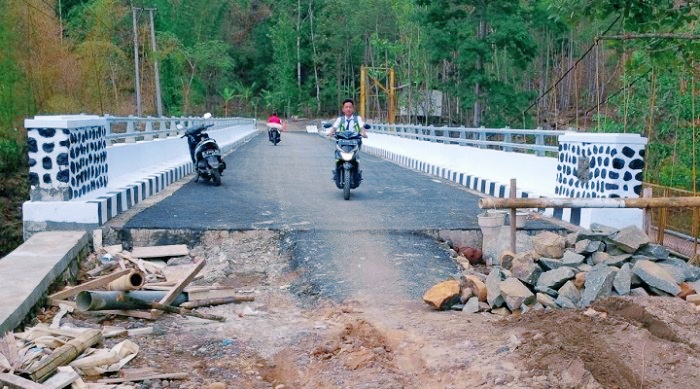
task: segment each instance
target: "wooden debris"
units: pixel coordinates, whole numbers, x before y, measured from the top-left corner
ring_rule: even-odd
[[[132,250],[132,255],[137,258],[154,258],[171,257],[184,256],[189,255],[189,251],[186,245],[182,244],[178,245],[166,245],[160,246],[138,247],[134,247]]]
[[[127,269],[123,270],[120,270],[105,276],[101,277],[97,279],[86,282],[77,286],[60,291],[49,296],[49,300],[60,300],[77,295],[79,292],[100,287],[103,286],[116,279],[131,272],[131,269]]]
[[[189,300],[179,305],[179,307],[188,309],[193,308],[205,306],[216,305],[254,301],[254,296],[246,296],[238,295],[236,296],[223,297],[217,298],[213,298],[197,300]]]
[[[202,258],[193,266],[189,274],[185,275],[187,276],[181,280],[159,301],[159,305],[160,304],[164,306],[169,306],[177,297],[205,265],[206,261]],[[152,311],[152,316],[155,318],[159,316],[160,312],[156,311]]]
[[[42,381],[54,372],[57,368],[68,364],[81,354],[85,349],[103,341],[101,330],[91,329],[71,340],[64,345],[54,350],[52,354],[42,360],[35,366],[30,369],[29,377],[35,381]]]
[[[112,270],[118,266],[118,262],[116,261],[109,261],[85,273],[92,277],[93,277],[98,275],[103,272]]]
[[[186,290],[188,297],[188,301],[201,300],[213,299],[217,298],[240,297],[238,298],[243,299],[247,296],[242,296],[238,290],[231,288],[226,289],[198,290],[199,289],[190,290]],[[250,300],[241,300],[242,301],[253,301],[252,297]]]
[[[80,379],[80,375],[70,366],[62,366],[57,369],[59,373],[57,373],[42,383],[43,385],[47,387],[60,389],[70,385],[74,382]]]
[[[51,389],[51,387],[29,380],[13,374],[5,373],[0,373],[0,387],[5,386],[10,389]]]
[[[134,382],[148,380],[161,379],[185,379],[189,377],[190,373],[164,373],[162,374],[149,374],[138,376],[137,375],[126,377],[121,378],[117,378],[101,379],[96,382],[100,383],[113,383]]]

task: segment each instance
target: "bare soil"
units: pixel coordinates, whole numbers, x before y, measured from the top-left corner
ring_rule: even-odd
[[[310,299],[292,294],[290,286],[298,275],[290,266],[289,256],[280,250],[280,235],[274,231],[209,232],[191,252],[191,256],[203,256],[208,262],[196,284],[231,286],[254,295],[254,302],[199,308],[199,311],[227,317],[223,323],[167,314],[154,322],[114,316],[100,319],[75,313],[70,320],[80,325],[110,324],[130,327],[155,326],[157,334],[132,338],[141,348],[139,354],[127,367],[152,367],[165,371],[192,372],[188,380],[153,380],[140,384],[145,388],[459,388],[486,387],[553,388],[620,388],[697,387],[700,363],[696,356],[699,350],[698,317],[694,306],[678,298],[611,298],[596,303],[592,310],[568,310],[499,316],[489,313],[469,314],[458,311],[434,311],[421,301],[388,301],[381,296],[340,303]],[[108,347],[122,339],[108,339]]]

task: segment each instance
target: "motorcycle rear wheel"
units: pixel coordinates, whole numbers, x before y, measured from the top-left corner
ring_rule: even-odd
[[[350,188],[351,184],[350,180],[351,176],[351,173],[349,169],[344,170],[344,181],[343,192],[344,198],[345,200],[349,200],[350,196]]]
[[[215,186],[220,186],[221,184],[221,178],[220,173],[218,169],[213,169],[211,172],[211,177]]]

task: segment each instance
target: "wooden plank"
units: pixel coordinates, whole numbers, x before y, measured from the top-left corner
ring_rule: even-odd
[[[189,255],[189,250],[186,245],[182,244],[180,245],[167,245],[161,246],[139,247],[134,247],[131,252],[133,257],[138,258],[152,258],[171,257],[184,256]]]
[[[190,373],[165,373],[163,374],[148,374],[139,376],[137,375],[133,375],[126,377],[120,378],[116,378],[100,379],[96,382],[101,383],[113,384],[127,382],[132,382],[148,380],[159,379],[185,379],[189,377]]]
[[[80,378],[79,374],[72,367],[68,366],[62,366],[57,368],[59,372],[49,378],[42,384],[53,389],[62,389],[76,381]]]
[[[197,300],[202,300],[219,298],[238,297],[243,295],[235,289],[230,288],[229,289],[209,290],[193,290],[189,291],[185,290],[188,297],[188,301]]]
[[[186,277],[181,280],[159,301],[159,304],[166,305],[170,305],[184,289],[190,282],[199,272],[204,266],[206,262],[203,258],[195,264],[190,272]],[[161,312],[154,310],[150,313],[152,313],[153,317],[158,317]]]
[[[126,316],[144,319],[151,320],[155,319],[151,312],[135,310],[101,310],[97,311],[92,311],[80,312],[86,314],[108,314]]]
[[[80,292],[102,286],[130,272],[130,269],[125,269],[123,270],[117,271],[99,278],[81,284],[71,288],[60,291],[49,296],[50,299],[55,300],[62,300],[74,296]]]
[[[6,386],[10,389],[49,389],[49,387],[21,377],[13,374],[5,373],[0,373],[0,387]]]

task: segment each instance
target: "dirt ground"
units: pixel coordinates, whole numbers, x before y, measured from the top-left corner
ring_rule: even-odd
[[[534,388],[630,388],[697,387],[700,363],[696,355],[699,350],[698,315],[692,305],[678,298],[612,298],[596,303],[593,310],[566,310],[551,312],[533,312],[503,317],[487,313],[469,314],[458,311],[434,311],[421,301],[386,301],[379,296],[363,301],[349,301],[341,304],[314,300],[292,294],[290,286],[297,277],[286,253],[280,251],[280,234],[272,231],[210,232],[190,254],[203,256],[208,262],[195,284],[231,286],[255,296],[254,302],[199,308],[200,312],[224,316],[228,320],[222,323],[169,314],[154,322],[134,318],[82,316],[76,313],[69,320],[78,325],[120,325],[134,328],[155,325],[157,334],[133,338],[142,350],[126,367],[150,367],[172,372],[192,372],[188,380],[157,380],[141,383],[142,388],[490,388],[497,387]],[[107,339],[108,347],[122,339]]]

